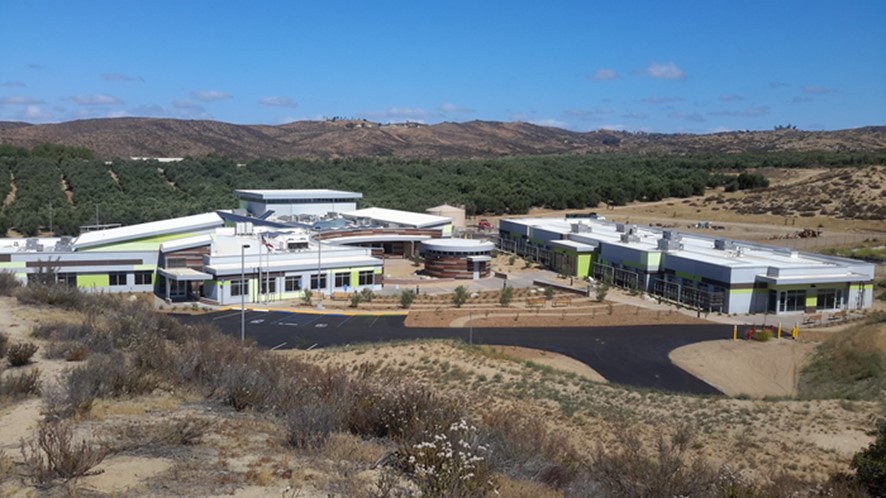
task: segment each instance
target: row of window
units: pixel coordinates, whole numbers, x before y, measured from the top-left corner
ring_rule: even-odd
[[[266,204],[339,204],[354,203],[357,201],[352,198],[326,199],[321,198],[311,199],[262,199],[246,198],[252,202]]]
[[[284,279],[284,292],[294,292],[302,289],[302,276],[286,276]],[[249,291],[248,285],[248,281],[232,280],[231,287],[231,296],[235,296],[248,295]],[[310,289],[315,290],[327,288],[327,275],[325,274],[310,274]],[[334,273],[334,281],[335,287],[341,288],[351,285],[351,272]],[[374,285],[374,270],[358,271],[358,285]],[[261,283],[261,294],[277,293],[277,282],[275,277],[267,280],[263,279]]]
[[[134,278],[134,285],[140,286],[153,284],[153,271],[137,271],[133,272]],[[127,286],[128,272],[108,272],[109,282],[109,286],[115,287],[118,286]],[[76,287],[77,285],[77,273],[61,272],[55,275],[55,279],[58,283]],[[38,278],[38,274],[27,275],[30,282]],[[90,276],[98,276],[95,274],[87,274]]]

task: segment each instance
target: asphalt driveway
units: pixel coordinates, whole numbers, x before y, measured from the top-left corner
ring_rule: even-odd
[[[587,364],[611,382],[633,386],[696,394],[721,394],[717,389],[672,364],[668,357],[669,352],[681,346],[697,342],[732,337],[731,326],[718,324],[690,325],[661,325],[614,327],[494,328],[414,328],[405,326],[403,316],[351,316],[328,314],[246,311],[246,335],[262,347],[300,348],[333,346],[359,343],[430,338],[460,339],[478,344],[519,346],[560,353]],[[186,323],[201,321],[213,323],[224,333],[240,337],[240,311],[224,311],[202,315],[178,315],[179,319]]]

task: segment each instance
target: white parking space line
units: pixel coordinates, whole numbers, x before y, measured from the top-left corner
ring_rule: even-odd
[[[339,323],[336,327],[339,327],[345,323],[352,318],[354,317],[352,316],[347,316],[346,318]]]

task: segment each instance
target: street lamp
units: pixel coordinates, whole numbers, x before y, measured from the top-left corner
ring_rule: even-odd
[[[322,302],[323,298],[323,289],[320,284],[323,280],[322,263],[321,264],[322,252],[322,245],[320,237],[319,228],[316,237],[317,237],[318,251],[318,272],[317,276],[318,288],[318,301],[315,308],[319,311],[325,310]]]
[[[244,290],[245,272],[245,249],[251,246],[247,244],[241,245],[241,279],[240,284],[241,306],[241,344],[245,343],[245,294]]]

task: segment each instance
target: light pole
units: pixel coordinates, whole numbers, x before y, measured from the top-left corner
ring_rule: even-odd
[[[316,310],[321,311],[325,309],[322,303],[323,297],[323,288],[320,286],[323,281],[322,275],[323,276],[321,259],[322,257],[322,246],[319,229],[317,234],[318,254],[318,273],[317,277],[318,287],[318,301],[316,305]]]
[[[245,290],[244,286],[245,280],[245,249],[251,246],[247,244],[241,245],[241,279],[240,284],[241,306],[241,344],[245,343]]]

